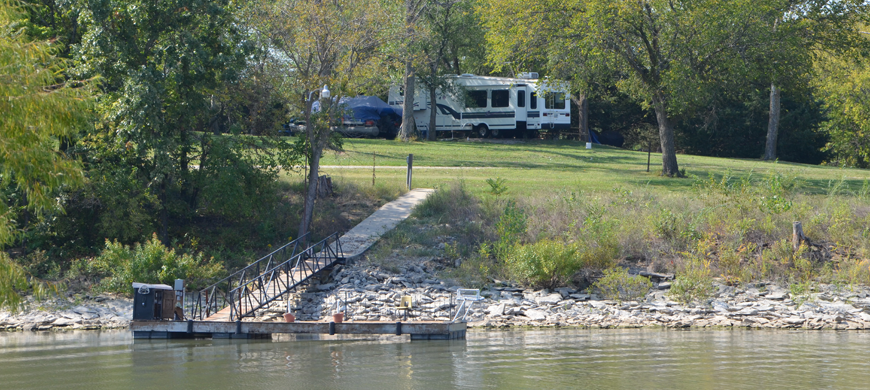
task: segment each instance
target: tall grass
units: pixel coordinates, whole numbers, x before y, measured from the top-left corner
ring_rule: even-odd
[[[720,177],[693,178],[692,191],[679,193],[667,192],[645,186],[622,186],[607,190],[587,191],[580,187],[564,189],[517,198],[486,196],[475,198],[460,184],[442,187],[415,213],[418,217],[451,225],[437,234],[459,237],[442,256],[459,259],[460,267],[450,270],[452,276],[466,283],[485,284],[494,279],[507,278],[530,286],[549,287],[584,283],[582,275],[603,271],[618,263],[660,272],[670,272],[694,278],[694,282],[682,280],[685,300],[703,300],[708,279],[716,277],[731,285],[767,280],[790,284],[832,282],[851,285],[870,283],[870,206],[863,192],[846,190],[834,182],[827,194],[808,194],[797,176],[775,172],[734,177],[728,172]],[[795,251],[791,244],[793,221],[802,221],[805,233],[815,245],[802,247]],[[522,229],[507,228],[505,221],[520,220]],[[474,226],[474,233],[469,236],[469,226]]]

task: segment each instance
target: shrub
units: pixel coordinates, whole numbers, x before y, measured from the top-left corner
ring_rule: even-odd
[[[684,253],[686,260],[682,271],[673,282],[669,291],[669,296],[676,301],[686,304],[694,302],[703,302],[711,297],[715,289],[712,278],[712,272],[710,268],[710,261],[708,256],[709,242],[705,240],[698,243],[698,247],[695,252],[689,253]]]
[[[855,286],[870,284],[870,260],[844,259],[838,265],[836,276],[836,281],[847,286],[852,290],[853,290]]]
[[[652,287],[652,283],[646,278],[639,276],[631,276],[626,269],[619,267],[614,267],[604,271],[604,276],[602,277],[593,284],[593,288],[597,288],[606,299],[621,301],[626,300],[637,300],[645,296]]]
[[[513,246],[507,256],[507,266],[512,275],[519,280],[528,284],[548,288],[552,288],[563,284],[577,271],[583,266],[582,261],[579,255],[580,250],[576,244],[568,244],[551,240],[543,240],[533,244]]]
[[[742,245],[738,248],[734,249],[733,244],[726,243],[719,246],[718,266],[725,284],[732,285],[749,282],[753,276],[750,269],[746,267],[743,261],[747,256],[747,254],[753,252],[756,247],[753,243]]]
[[[526,233],[527,220],[523,210],[518,207],[514,201],[508,201],[502,214],[495,226],[496,233],[498,238],[494,248],[496,257],[500,259],[504,258],[514,245],[519,242],[522,235]]]
[[[174,249],[168,249],[158,240],[155,232],[150,240],[143,244],[137,244],[132,248],[115,241],[107,241],[101,254],[85,267],[90,272],[103,276],[99,286],[100,290],[122,293],[130,293],[132,282],[157,283],[163,283],[171,285],[175,279],[184,279],[187,285],[193,289],[204,287],[210,281],[217,278],[222,272],[222,266],[211,259],[205,260],[201,253],[194,256],[187,254],[177,254]]]
[[[564,284],[578,271],[585,268],[600,269],[611,268],[614,264],[614,258],[616,251],[611,245],[601,245],[597,243],[587,244],[579,242],[569,243],[545,239],[532,244],[523,245],[517,244],[511,247],[505,258],[505,262],[508,270],[515,279],[527,284],[547,288],[553,288]]]

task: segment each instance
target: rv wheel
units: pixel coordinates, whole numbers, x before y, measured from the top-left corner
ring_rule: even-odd
[[[490,134],[492,138],[500,138],[500,132],[498,129],[494,129],[490,131]]]
[[[490,132],[487,126],[482,124],[474,127],[474,134],[480,137],[481,138],[489,138],[490,134]]]

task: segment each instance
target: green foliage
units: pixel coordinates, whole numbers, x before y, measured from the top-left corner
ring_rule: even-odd
[[[222,216],[230,220],[236,220],[252,217],[268,211],[267,207],[275,203],[276,182],[279,164],[294,163],[289,152],[287,159],[282,159],[280,155],[284,151],[278,147],[273,150],[277,154],[268,160],[249,154],[243,140],[236,137],[208,137],[209,162],[197,172],[196,182],[201,200],[199,204],[207,213]],[[265,166],[257,165],[265,162]]]
[[[80,186],[84,180],[79,162],[69,159],[61,146],[78,132],[78,127],[84,124],[91,98],[89,88],[77,82],[66,82],[58,76],[65,71],[65,63],[55,57],[56,48],[46,41],[30,42],[16,24],[23,16],[23,11],[5,0],[0,3],[0,97],[0,154],[0,238],[0,246],[11,243],[16,225],[16,215],[25,209],[40,214],[44,211],[61,208],[56,196],[61,188]]]
[[[654,229],[658,237],[664,239],[677,248],[684,248],[688,245],[690,241],[699,239],[700,235],[694,223],[689,215],[678,215],[668,209],[661,209],[653,220]]]
[[[730,2],[726,7],[715,0],[694,2],[691,6],[675,6],[663,0],[627,1],[541,1],[533,3],[515,0],[488,0],[480,3],[479,10],[486,27],[491,60],[500,69],[505,62],[527,67],[536,61],[548,62],[551,73],[572,81],[576,89],[585,92],[602,79],[608,79],[620,91],[633,98],[644,108],[654,110],[657,116],[663,152],[663,175],[680,175],[674,154],[674,136],[670,118],[675,114],[692,110],[701,102],[708,103],[716,94],[714,86],[744,71],[746,48],[766,47],[767,41],[757,39],[773,27],[766,24],[766,15],[773,6],[744,0]]]
[[[0,0],[0,98],[0,172],[0,306],[15,307],[20,300],[19,293],[30,287],[25,272],[1,250],[14,242],[24,224],[17,218],[27,220],[31,214],[40,217],[47,212],[61,212],[63,204],[58,194],[63,190],[80,186],[84,181],[80,164],[66,155],[63,145],[75,134],[87,115],[91,94],[87,85],[77,82],[65,82],[61,76],[65,71],[65,64],[55,57],[56,49],[49,41],[30,41],[18,24],[24,17],[23,10],[7,0]],[[35,295],[46,290],[47,285],[32,279]]]
[[[652,284],[647,278],[636,275],[633,276],[629,274],[627,269],[620,267],[609,268],[603,271],[604,275],[595,282],[592,287],[597,289],[608,299],[620,301],[629,300],[629,301],[641,299],[648,293],[652,286]]]
[[[108,236],[140,239],[150,226],[159,225],[163,241],[169,241],[170,224],[188,221],[198,213],[227,214],[230,218],[250,214],[250,203],[263,202],[255,188],[241,189],[245,186],[275,179],[279,159],[261,143],[242,138],[226,139],[214,134],[227,130],[220,127],[225,116],[216,95],[221,93],[221,87],[236,80],[250,50],[234,12],[236,6],[227,0],[186,0],[156,3],[138,0],[84,0],[81,19],[86,31],[77,49],[75,75],[102,75],[102,93],[98,109],[100,119],[80,146],[94,174],[104,175],[108,180],[97,180],[91,194],[110,206],[100,218]],[[118,187],[129,189],[141,206],[125,213]],[[227,198],[233,198],[241,207],[235,208]],[[216,189],[215,180],[224,187],[223,191]],[[117,218],[129,213],[133,219]]]
[[[733,244],[724,243],[719,246],[718,262],[718,266],[725,283],[729,285],[734,285],[743,283],[747,283],[752,280],[752,272],[744,263],[744,259],[748,258],[755,250],[757,246],[753,243],[742,245],[738,248],[734,248]]]
[[[498,177],[494,179],[489,178],[485,181],[490,187],[489,193],[493,195],[498,196],[502,194],[508,190],[506,183],[506,179]]]
[[[0,251],[0,303],[0,307],[15,309],[20,303],[21,298],[19,294],[26,289],[28,285],[25,273],[21,266],[12,261],[4,251]]]
[[[497,258],[502,259],[508,254],[513,246],[519,243],[526,231],[526,216],[522,209],[513,201],[508,201],[501,216],[495,226],[497,241],[494,246],[494,253]]]
[[[566,244],[562,242],[550,240],[542,240],[532,244],[513,246],[511,251],[507,254],[505,262],[510,273],[518,280],[537,287],[552,288],[565,284],[573,274],[584,266],[580,248],[577,244]]]
[[[841,261],[837,268],[836,277],[836,281],[847,286],[853,290],[858,286],[870,285],[870,260],[849,259]]]
[[[172,284],[175,279],[184,279],[187,286],[191,289],[205,287],[210,282],[220,276],[223,270],[219,264],[210,259],[203,259],[202,254],[192,256],[188,254],[179,254],[173,249],[169,249],[162,244],[155,234],[144,244],[137,244],[133,247],[107,240],[103,252],[96,258],[90,261],[86,260],[80,260],[79,268],[88,273],[103,277],[100,283],[100,288],[106,291],[129,294],[133,282]]]
[[[489,244],[484,242],[479,244],[476,250],[467,257],[462,258],[459,267],[450,269],[446,273],[449,278],[454,279],[462,285],[477,288],[481,288],[492,282],[492,278],[502,278],[504,271],[504,264],[493,260],[491,252],[492,248]]]
[[[532,244],[519,244],[513,245],[503,258],[508,270],[515,279],[533,286],[552,288],[566,284],[577,271],[584,269],[606,269],[614,266],[617,249],[606,236],[597,241],[567,243],[549,239],[544,239]]]
[[[681,272],[678,273],[668,293],[671,298],[679,302],[686,304],[694,302],[699,302],[703,303],[710,298],[715,291],[712,278],[711,262],[709,257],[710,243],[706,241],[702,241],[697,244],[697,248],[693,251],[684,253],[685,259]]]
[[[828,119],[822,126],[830,140],[824,149],[832,154],[832,159],[828,161],[831,165],[870,168],[870,115],[870,103],[863,96],[870,84],[870,69],[863,60],[853,60],[846,58],[825,57],[819,63],[819,78],[817,83],[824,98]]]

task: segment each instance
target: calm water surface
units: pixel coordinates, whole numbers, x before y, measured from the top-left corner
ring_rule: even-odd
[[[455,388],[590,389],[870,389],[870,333],[846,332],[762,331],[552,330],[546,331],[470,332],[466,341],[348,340],[331,339],[234,341],[228,340],[134,341],[128,331],[60,333],[0,333],[0,389],[451,389]]]

